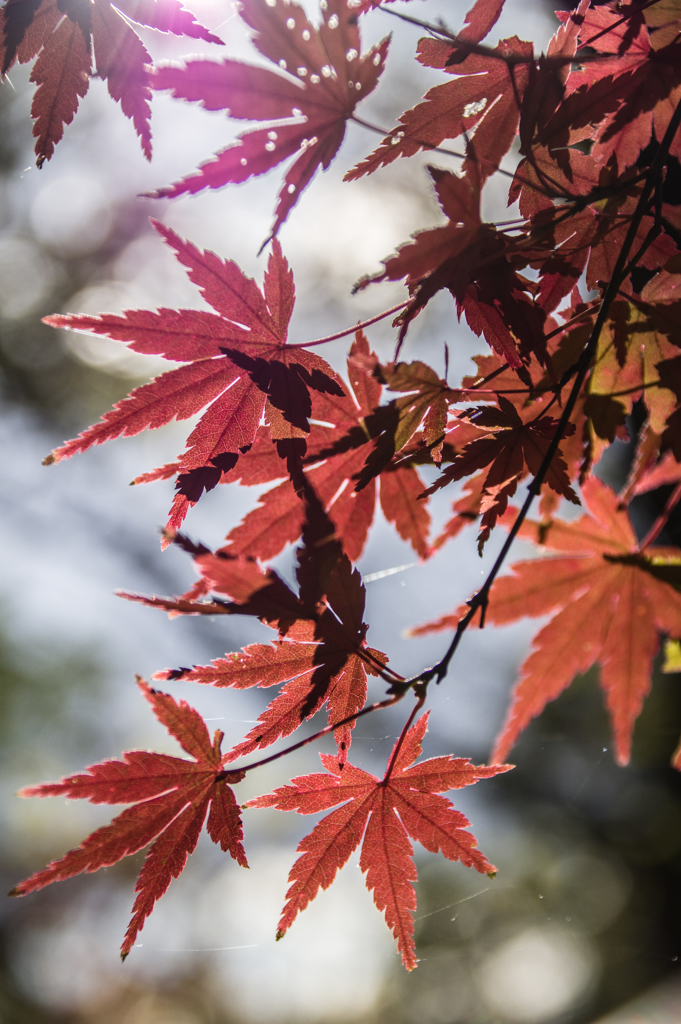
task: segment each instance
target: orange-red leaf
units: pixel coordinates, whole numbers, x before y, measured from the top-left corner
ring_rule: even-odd
[[[480,491],[479,511],[483,513],[479,541],[480,550],[487,540],[499,517],[506,511],[508,500],[515,492],[519,481],[529,473],[536,476],[557,428],[557,421],[545,416],[540,416],[533,405],[519,412],[511,402],[500,394],[498,398],[499,408],[481,406],[472,417],[475,426],[491,432],[469,442],[426,493],[431,494],[452,482],[467,477],[489,466]],[[571,486],[565,461],[558,450],[544,479],[551,489],[574,503],[580,503]],[[575,431],[570,423],[567,435]]]
[[[533,350],[542,358],[545,311],[531,300],[531,283],[519,275],[517,268],[529,262],[524,256],[510,258],[515,244],[490,224],[483,223],[480,214],[480,196],[484,177],[479,166],[473,163],[463,177],[435,167],[429,168],[440,204],[449,221],[446,225],[415,233],[412,241],[399,247],[397,254],[384,261],[384,272],[360,281],[358,288],[376,281],[406,279],[411,297],[409,305],[399,316],[401,341],[411,322],[441,289],[449,290],[456,302],[459,315],[463,312],[469,325],[476,335],[483,335],[492,348],[514,368],[519,368]]]
[[[273,570],[262,570],[253,559],[223,551],[213,553],[179,535],[174,539],[194,555],[195,563],[203,578],[191,596],[205,596],[211,590],[230,599],[204,603],[186,596],[180,599],[132,598],[177,614],[209,614],[216,606],[222,613],[253,615],[277,630],[281,636],[270,645],[257,644],[205,666],[165,670],[156,679],[182,679],[222,687],[244,688],[285,684],[241,743],[225,754],[225,764],[290,734],[328,702],[329,724],[339,726],[335,729],[340,759],[346,758],[355,721],[344,723],[365,706],[368,674],[378,675],[388,660],[385,655],[366,646],[367,625],[363,621],[365,593],[359,573],[352,566],[335,534],[334,527],[311,486],[304,493],[306,515],[296,574],[300,592],[296,595]]]
[[[412,970],[416,965],[411,912],[416,909],[416,897],[411,883],[416,877],[410,838],[418,840],[431,852],[441,851],[448,859],[461,861],[483,873],[493,874],[495,870],[477,849],[475,839],[467,829],[469,821],[438,793],[468,785],[510,769],[510,765],[473,766],[468,759],[437,757],[418,764],[412,764],[420,755],[429,715],[425,714],[412,726],[399,750],[393,749],[391,774],[382,780],[331,755],[320,755],[327,772],[294,778],[291,784],[247,803],[249,807],[271,807],[311,814],[343,804],[324,818],[299,845],[300,856],[289,873],[290,886],[277,934],[280,938],[321,889],[328,888],[355,848],[363,841],[360,865],[376,904],[396,938],[405,968]]]
[[[520,562],[512,566],[513,575],[499,578],[492,587],[486,619],[500,626],[526,617],[553,616],[533,640],[533,651],[521,667],[508,715],[495,744],[492,759],[503,758],[532,719],[570,684],[574,677],[597,663],[600,667],[600,680],[611,721],[616,760],[623,765],[629,761],[633,728],[651,685],[652,663],[659,646],[659,633],[681,637],[681,550],[668,548],[639,553],[628,513],[620,508],[615,493],[593,475],[582,485],[583,498],[590,512],[572,523],[556,519],[546,524],[525,522],[519,535],[547,548],[563,552],[564,556]],[[454,614],[414,631],[416,635],[454,626],[469,608],[465,607]]]
[[[493,173],[510,147],[516,134],[519,116],[518,100],[522,98],[528,79],[527,67],[532,62],[533,46],[515,37],[500,41],[489,55],[466,52],[466,48],[443,40],[428,38],[419,40],[419,61],[426,66],[441,69],[455,78],[428,91],[420,104],[401,115],[399,125],[388,134],[378,148],[346,175],[346,180],[353,180],[390,163],[398,157],[411,156],[423,149],[438,147],[446,140],[475,132],[475,153],[465,161],[464,170],[475,167],[483,180]],[[513,68],[513,79],[505,58],[521,58]],[[479,28],[487,28],[480,19]],[[492,10],[491,25],[496,20]]]

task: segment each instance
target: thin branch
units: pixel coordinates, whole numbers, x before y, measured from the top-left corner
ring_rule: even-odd
[[[494,48],[479,42],[474,42],[460,37],[445,26],[443,22],[434,24],[385,7],[381,6],[376,8],[398,19],[421,28],[432,35],[441,37],[459,50],[485,57],[502,61],[510,66],[525,65],[537,62],[539,58],[534,54],[530,57],[511,54],[504,55]],[[546,66],[561,67],[575,62],[575,56],[551,56],[541,55]],[[579,63],[594,63],[609,58],[617,57],[618,53],[598,53],[590,55],[585,55],[579,59]],[[659,1],[650,0],[650,5]],[[609,32],[613,26],[604,31]],[[624,17],[622,21],[628,20]],[[582,47],[588,45],[584,43]]]
[[[372,671],[386,682],[389,682],[391,685],[404,683],[406,678],[373,656],[368,648],[358,647],[354,652],[358,657],[369,665]]]
[[[588,318],[594,314],[597,310],[598,303],[595,304],[584,310],[567,321],[561,326],[557,328],[545,336],[546,342],[582,320]]]
[[[350,723],[368,714],[397,703],[404,697],[409,688],[405,687],[400,693],[396,693],[384,700],[373,704],[335,723],[330,725],[302,740],[274,754],[245,766],[233,769],[225,768],[225,772],[247,772],[277,760],[305,746],[345,725]]]
[[[488,383],[509,368],[508,362],[506,362],[486,376],[475,381],[470,390],[476,390],[484,384]]]
[[[645,176],[645,182],[610,280],[606,288],[588,341],[577,363],[564,375],[557,391],[562,389],[563,381],[576,374],[571,390],[554,434],[538,471],[528,489],[528,494],[513,524],[498,556],[482,587],[469,602],[469,611],[458,624],[448,650],[437,664],[409,680],[391,682],[391,696],[333,724],[279,752],[237,770],[246,772],[279,759],[365,715],[397,703],[411,688],[418,696],[393,753],[383,781],[387,782],[407,732],[416,714],[425,701],[427,687],[432,678],[439,682],[445,677],[463,634],[480,610],[480,629],[483,625],[491,588],[507,557],[510,550],[549,471],[566,429],[596,352],[601,332],[609,314],[610,308],[633,265],[629,258],[654,189],[659,183],[661,171],[681,121],[681,100],[677,105],[654,159]],[[679,483],[666,505],[665,510],[641,544],[641,550],[653,541],[663,527],[672,509],[681,498],[681,483]],[[577,320],[593,314],[594,308],[589,308],[554,332],[564,331]],[[651,243],[655,236],[650,232],[637,253],[637,258]],[[486,383],[507,368],[501,367],[475,384]],[[346,330],[339,337],[352,332]],[[382,666],[380,675],[385,679]],[[656,226],[659,231],[659,216]]]
[[[430,152],[454,157],[462,160],[471,159],[470,155],[468,154],[433,145],[416,137],[410,136],[410,140]],[[366,121],[354,115],[348,119],[365,128],[386,138],[390,135],[390,131]],[[514,173],[507,171],[498,165],[491,165],[494,171],[512,179],[515,177]],[[523,182],[529,186],[536,188],[531,182]]]
[[[629,228],[602,300],[596,321],[580,358],[574,382],[560,420],[537,474],[528,489],[528,495],[489,574],[482,587],[469,602],[469,611],[459,623],[449,647],[444,656],[435,666],[421,673],[410,681],[412,685],[428,684],[434,677],[438,683],[446,676],[451,661],[459,645],[461,638],[478,611],[481,610],[480,629],[483,625],[491,587],[502,566],[535,498],[539,492],[560,444],[596,351],[602,329],[623,281],[626,266],[661,168],[666,160],[672,142],[681,123],[681,102],[679,100],[651,166],[643,189],[630,223]]]

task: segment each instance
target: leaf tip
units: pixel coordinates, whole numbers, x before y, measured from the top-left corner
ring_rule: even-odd
[[[23,895],[22,891],[20,886],[16,886],[7,893],[8,897],[17,897]]]
[[[276,933],[276,934],[275,938],[277,942],[281,940],[284,936],[285,935],[285,931],[280,928],[279,928]]]
[[[161,549],[164,550],[174,542],[177,536],[178,531],[168,527],[166,527],[161,532]]]
[[[55,453],[51,453],[45,457],[42,461],[42,466],[48,466],[54,464],[57,460],[54,454]]]
[[[138,686],[142,691],[144,695],[148,697],[148,698],[158,692],[148,684],[146,680],[139,674],[135,674],[135,680]]]

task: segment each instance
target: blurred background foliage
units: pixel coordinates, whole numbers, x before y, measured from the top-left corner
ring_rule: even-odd
[[[141,858],[0,907],[0,1021],[4,1024],[244,1024],[262,1021],[341,1021],[362,1024],[580,1024],[592,1021],[675,972],[681,951],[681,778],[667,766],[681,730],[679,678],[659,673],[636,730],[632,765],[618,770],[610,757],[608,727],[595,672],[579,679],[529,728],[514,752],[517,770],[456,799],[500,873],[493,882],[420,851],[417,925],[419,969],[409,976],[400,971],[392,944],[352,865],[277,947],[272,934],[301,824],[269,811],[246,825],[254,869],[247,876],[202,845],[145,930],[144,943],[122,968],[116,952]],[[68,338],[40,323],[41,316],[66,309],[93,312],[130,305],[197,303],[150,237],[147,215],[160,211],[177,229],[231,257],[240,246],[251,273],[274,185],[179,204],[176,211],[137,199],[135,193],[177,175],[224,140],[224,123],[160,100],[159,162],[146,171],[122,116],[95,89],[39,182],[32,164],[28,110],[32,90],[22,70],[0,89],[0,423],[7,488],[1,515],[8,571],[0,593],[0,718],[4,792],[0,871],[6,890],[106,819],[100,808],[13,799],[18,786],[56,777],[125,748],[164,743],[135,697],[131,672],[220,655],[226,644],[206,623],[160,623],[147,612],[96,596],[119,585],[172,593],[189,579],[182,559],[156,552],[152,528],[161,521],[168,495],[126,498],[123,486],[137,471],[169,458],[181,432],[166,432],[172,450],[158,456],[156,441],[124,442],[49,480],[38,462],[54,443],[82,428],[154,371],[153,362],[77,335]],[[450,751],[484,761],[530,631],[501,631],[474,638],[457,671],[435,696],[429,754]],[[356,191],[356,225],[375,207],[382,232],[359,245],[363,270],[435,213],[431,198],[415,199],[418,168],[392,168],[380,188],[371,180]],[[397,617],[407,625],[430,616],[421,589],[427,580],[437,611],[451,605],[451,570],[433,569],[377,583],[369,601],[390,644]],[[316,237],[320,212],[333,211],[343,167],[316,183],[322,198],[306,200],[284,235],[304,296],[320,286]],[[302,323],[309,332],[326,333],[330,312],[344,325],[365,312],[345,299],[352,232],[325,269],[324,294]],[[371,113],[388,122],[424,87],[409,58],[416,36],[398,27],[392,75]],[[420,356],[438,359],[442,339],[467,336],[460,366],[477,348],[445,307],[414,331]],[[399,725],[391,719],[361,722],[352,751],[373,769],[389,749]],[[233,702],[189,694],[204,713],[244,715],[220,726],[238,735],[261,707],[258,695],[236,694]],[[509,1],[519,34],[543,42],[552,29],[547,8]],[[212,541],[225,531],[224,495],[212,494],[190,528]],[[466,534],[448,556],[469,592],[481,572]],[[378,527],[371,568],[407,561],[410,554]],[[622,486],[632,446],[617,442],[600,471],[609,484]],[[635,504],[636,527],[643,534],[668,495],[665,488]],[[238,51],[244,41],[224,30],[225,10],[206,1],[197,13]],[[290,774],[315,768],[308,751],[282,769]],[[278,768],[254,782],[254,794],[283,781]],[[423,667],[429,648],[397,643]],[[373,143],[351,137],[346,164]],[[232,649],[255,638],[230,623]],[[232,495],[231,523],[253,500]],[[680,543],[681,528],[675,520],[661,542]],[[459,23],[467,5],[457,4],[445,17]],[[167,42],[160,55],[174,56],[181,45]],[[192,136],[188,117],[204,118]]]

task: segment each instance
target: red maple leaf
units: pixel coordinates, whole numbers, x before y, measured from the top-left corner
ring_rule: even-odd
[[[361,490],[385,472],[398,473],[418,459],[441,464],[449,402],[460,400],[462,392],[451,390],[432,368],[418,359],[410,363],[400,362],[381,365],[376,362],[372,370],[374,376],[387,386],[389,391],[402,393],[402,397],[394,399],[363,419],[363,429],[375,442],[369,449],[363,469],[357,476],[357,490]],[[326,454],[353,443],[353,434],[360,441],[360,432],[356,431],[338,441]],[[412,489],[418,485],[419,477],[414,472]],[[391,518],[384,506],[387,518]]]
[[[568,553],[569,557],[554,557],[521,562],[512,565],[513,575],[500,578],[493,585],[486,613],[487,620],[501,626],[526,617],[553,616],[533,640],[533,651],[521,667],[507,719],[495,743],[492,760],[504,758],[526,726],[571,683],[574,677],[599,663],[601,684],[612,726],[616,760],[621,765],[628,763],[634,725],[651,685],[652,662],[659,646],[659,632],[681,638],[681,549],[656,548],[640,553],[628,514],[619,507],[617,495],[593,475],[586,480],[581,491],[590,513],[571,523],[557,520],[542,524],[526,521],[518,534],[546,548]],[[414,631],[415,635],[454,626],[468,609],[466,605],[455,614]]]
[[[125,751],[122,760],[109,760],[89,767],[85,773],[67,777],[63,781],[29,787],[21,791],[21,796],[64,796],[97,804],[133,804],[108,825],[94,831],[80,846],[15,887],[9,895],[20,896],[84,872],[91,872],[114,864],[152,843],[137,881],[133,914],[120,950],[124,960],[156,901],[165,893],[172,879],[178,877],[196,846],[207,813],[207,830],[211,839],[244,867],[248,865],[242,843],[243,834],[237,801],[227,781],[238,782],[245,776],[241,771],[225,772],[220,749],[223,734],[217,729],[212,745],[205,723],[199,714],[182,700],[179,704],[169,695],[156,691],[140,680],[140,686],[158,719],[194,761],[146,751]]]
[[[565,111],[577,126],[588,123],[595,126],[589,134],[595,141],[591,153],[600,164],[606,165],[614,155],[620,169],[632,166],[653,137],[661,141],[681,95],[681,43],[678,38],[678,23],[671,35],[664,30],[649,32],[646,25],[647,15],[634,4],[607,3],[587,12],[580,28],[580,46],[587,44],[603,57],[572,73],[568,79],[567,90],[570,95]],[[681,156],[681,145],[677,134],[670,147],[670,154]]]
[[[536,476],[558,426],[558,421],[543,415],[541,407],[530,406],[519,411],[503,394],[498,394],[498,407],[479,407],[470,414],[474,425],[490,432],[470,441],[431,487],[425,493],[429,495],[456,480],[471,476],[486,467],[490,467],[481,486],[479,510],[482,514],[478,547],[480,552],[499,518],[506,511],[508,500],[515,492],[519,481],[529,473]],[[567,464],[558,450],[545,477],[546,486],[575,504],[579,504],[579,499],[571,487]],[[574,425],[569,423],[566,434],[574,434]]]
[[[452,460],[464,469],[463,452],[492,457],[503,456],[497,469],[502,470],[504,454],[515,456],[517,470],[522,459],[523,469],[515,479],[509,474],[508,485],[511,489],[531,472],[530,463],[536,468],[541,454],[548,447],[544,427],[551,435],[557,421],[542,413],[543,408],[553,404],[555,392],[553,388],[586,342],[589,327],[578,324],[560,338],[556,335],[547,339],[547,365],[543,367],[535,357],[531,358],[526,368],[533,390],[518,386],[517,376],[497,354],[474,357],[477,372],[462,379],[462,388],[467,397],[505,398],[516,410],[507,413],[506,426],[499,428],[503,414],[493,407],[478,420],[476,410],[463,410],[448,426],[445,445],[456,454]],[[453,502],[454,515],[433,543],[433,550],[437,549],[483,515],[478,541],[479,548],[485,543],[505,505],[507,498],[503,481],[491,479],[489,490],[487,484],[489,469],[483,468],[465,480],[462,497]],[[539,510],[544,518],[555,515],[566,481],[574,482],[584,459],[584,395],[579,398],[560,445],[556,466],[557,474],[542,484]],[[498,423],[496,429],[484,428],[488,414]],[[488,439],[488,445],[469,446],[484,437]],[[529,462],[522,453],[524,443],[528,444]],[[498,449],[489,444],[495,437],[501,442]],[[504,439],[503,430],[513,431]],[[549,316],[547,327],[555,322]],[[472,460],[467,469],[474,472]],[[562,346],[566,339],[568,343],[564,352]],[[505,453],[505,444],[511,445]]]
[[[561,124],[556,128],[550,119],[548,126],[526,147],[532,154],[519,164],[509,195],[510,202],[518,199],[521,214],[528,218],[527,234],[520,247],[527,262],[540,267],[540,285],[535,302],[549,313],[570,293],[585,269],[587,288],[598,289],[611,278],[641,194],[642,185],[632,170],[618,177],[613,166],[603,167],[591,156],[566,146]],[[678,255],[676,240],[666,231],[660,232],[652,216],[644,216],[640,222],[633,248],[639,253],[637,263],[654,271]],[[674,208],[663,204],[661,213],[667,219]],[[593,201],[600,193],[603,197],[599,203]]]
[[[473,163],[464,177],[433,167],[429,168],[442,209],[449,219],[449,224],[416,233],[413,241],[401,246],[396,255],[384,261],[384,272],[360,281],[358,288],[377,281],[406,279],[412,299],[399,318],[401,341],[409,325],[438,291],[448,288],[456,302],[459,316],[463,312],[469,325],[477,336],[483,334],[488,343],[514,368],[519,368],[532,350],[542,355],[545,311],[532,300],[532,283],[520,275],[516,268],[522,257],[512,252],[518,244],[517,240],[512,242],[492,225],[483,223],[480,214],[481,177],[477,166]]]
[[[453,81],[438,85],[429,90],[420,104],[400,115],[398,126],[387,135],[378,148],[348,173],[345,180],[354,180],[392,162],[398,157],[409,157],[422,150],[438,147],[446,140],[475,134],[475,151],[469,154],[463,171],[476,167],[482,181],[496,170],[513,143],[517,131],[521,102],[528,80],[528,68],[533,60],[533,45],[514,37],[500,41],[495,48],[474,47],[481,52],[474,52],[464,43],[475,44],[493,27],[501,10],[501,4],[478,2],[465,17],[470,23],[457,38],[458,42],[429,38],[420,39],[418,46],[418,59],[424,66],[440,69],[455,77]]]
[[[323,503],[350,560],[357,561],[362,553],[374,515],[376,500],[376,481],[372,476],[362,488],[358,483],[366,460],[372,460],[376,451],[371,428],[381,396],[381,385],[377,379],[378,361],[362,331],[356,333],[347,364],[353,395],[312,394],[312,427],[307,446],[305,474]],[[259,506],[245,516],[244,520],[229,533],[224,551],[269,560],[300,536],[305,514],[304,501],[291,480],[286,480],[260,496]],[[398,466],[389,465],[395,443],[381,463],[379,480],[381,509],[386,518],[423,559],[429,555],[428,537],[430,518],[426,503],[418,498],[425,488],[416,468],[406,462]],[[441,434],[442,383],[431,369],[420,363],[411,365],[422,369],[420,382],[426,394],[398,400],[402,403],[398,427],[402,434],[397,441],[401,449],[423,420],[424,412],[434,406],[438,412],[431,417],[434,441]],[[287,471],[262,430],[252,448],[221,481],[225,483],[239,480],[244,484],[259,484],[282,477]],[[416,370],[403,389],[410,391]],[[393,375],[389,375],[389,386],[396,391]],[[406,364],[399,364],[404,370],[401,379],[407,376]]]
[[[128,343],[133,350],[185,364],[136,389],[94,425],[55,451],[44,462],[53,463],[119,436],[131,436],[149,428],[157,428],[175,419],[186,419],[209,406],[187,440],[187,449],[176,465],[159,470],[155,478],[179,474],[168,526],[177,529],[203,492],[212,489],[254,441],[263,412],[273,440],[307,437],[311,409],[310,388],[338,396],[345,395],[339,378],[324,359],[303,348],[287,345],[287,331],[295,297],[292,274],[277,242],[270,257],[262,293],[253,280],[245,276],[233,261],[223,260],[210,251],[203,252],[158,222],[153,223],[216,313],[193,310],[129,310],[120,315],[55,315],[44,319],[51,326],[86,331]]]
[[[312,717],[328,702],[329,724],[340,723],[364,707],[367,690],[367,673],[377,676],[387,662],[387,656],[366,646],[367,625],[362,621],[366,594],[358,571],[354,569],[335,536],[333,525],[310,485],[305,488],[306,517],[296,573],[299,590],[298,596],[271,570],[262,570],[253,559],[230,554],[228,549],[214,553],[178,538],[194,555],[196,565],[203,578],[195,590],[176,601],[125,594],[121,595],[178,614],[215,614],[216,605],[223,613],[253,615],[279,631],[280,637],[271,644],[255,644],[206,666],[158,672],[154,679],[181,679],[222,687],[242,688],[286,684],[260,717],[245,739],[226,755],[226,762],[267,746],[295,731],[305,719]],[[338,726],[336,733],[340,759],[346,758],[354,722]],[[229,601],[200,602],[189,598],[211,592],[228,597]]]
[[[428,723],[428,712],[413,725],[402,742],[396,742],[384,780],[329,755],[319,754],[327,773],[301,776],[270,794],[248,801],[247,807],[270,807],[310,814],[343,805],[321,820],[297,848],[301,854],[290,872],[287,899],[278,927],[277,938],[282,938],[296,917],[316,896],[320,888],[326,889],[363,839],[360,865],[378,908],[385,913],[386,922],[396,938],[404,966],[410,971],[417,965],[411,911],[416,910],[416,896],[411,883],[416,877],[410,838],[417,840],[430,852],[437,852],[492,876],[496,870],[476,847],[475,837],[466,830],[470,821],[439,793],[466,786],[509,770],[511,765],[474,766],[469,760],[449,756],[437,757],[415,764]]]
[[[275,236],[319,167],[327,169],[341,146],[346,126],[358,103],[374,90],[386,60],[389,38],[384,39],[361,57],[357,10],[346,0],[329,0],[323,7],[323,23],[316,29],[300,5],[286,1],[272,4],[265,0],[244,0],[239,16],[256,32],[252,41],[261,54],[280,67],[284,74],[230,60],[215,62],[194,59],[182,67],[159,67],[151,82],[156,90],[171,90],[174,97],[200,103],[208,110],[224,110],[233,118],[271,123],[269,128],[251,129],[239,135],[237,142],[200,167],[199,172],[151,194],[156,197],[171,197],[244,181],[264,173],[295,154],[296,158],[283,182],[270,239]]]
[[[680,399],[675,395],[669,365],[679,358],[678,336],[679,324],[679,304],[649,303],[645,287],[640,297],[632,294],[628,302],[625,297],[612,304],[609,317],[602,329],[594,362],[587,385],[588,397],[584,408],[589,420],[591,459],[595,463],[603,451],[625,427],[626,416],[630,414],[635,401],[642,400],[648,411],[648,430],[660,435],[664,433],[670,418],[677,408]]]
[[[50,159],[66,125],[72,122],[80,100],[87,92],[92,71],[93,50],[97,77],[106,80],[109,93],[133,122],[146,157],[151,160],[150,104],[151,92],[147,66],[151,58],[140,38],[129,25],[129,20],[154,29],[217,43],[223,42],[197,22],[178,0],[122,0],[114,5],[105,0],[8,0],[0,13],[0,74],[5,75],[16,60],[24,64],[37,57],[30,80],[38,86],[30,113],[35,121],[33,133],[37,140],[35,148],[38,167]]]

